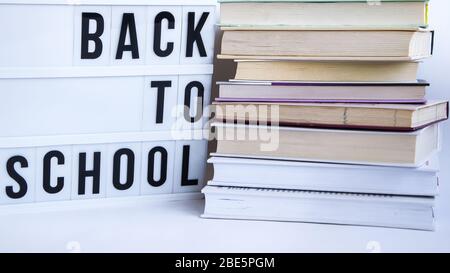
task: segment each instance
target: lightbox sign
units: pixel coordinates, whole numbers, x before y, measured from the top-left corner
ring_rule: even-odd
[[[0,204],[93,198],[196,192],[203,188],[207,151],[206,139],[192,139],[191,132],[201,130],[206,122],[205,113],[210,97],[215,28],[215,3],[211,1],[118,1],[111,0],[77,1],[48,0],[36,1],[0,1],[0,123]],[[182,132],[174,135],[174,129]]]

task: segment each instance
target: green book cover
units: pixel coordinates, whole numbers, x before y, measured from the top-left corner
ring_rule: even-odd
[[[280,3],[292,4],[299,3],[315,3],[319,4],[321,3],[326,4],[349,3],[366,3],[369,5],[377,5],[377,3],[416,3],[425,3],[425,17],[423,23],[419,24],[409,25],[402,26],[408,28],[415,28],[419,27],[424,28],[428,27],[429,8],[429,4],[430,0],[217,0],[222,4],[240,4],[238,3],[246,4],[259,3],[263,4]],[[250,27],[253,25],[245,24],[235,24],[225,23],[221,22],[220,26],[225,27],[235,27],[239,26],[244,27]],[[369,25],[368,28],[379,28],[381,27],[386,28],[386,27],[394,29],[398,28],[400,26],[378,25]],[[343,25],[344,29],[347,26]],[[277,23],[276,26],[280,26]]]

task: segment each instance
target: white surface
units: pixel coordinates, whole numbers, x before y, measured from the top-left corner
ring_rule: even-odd
[[[392,229],[292,223],[222,220],[201,219],[199,215],[203,212],[203,200],[195,201],[151,202],[140,205],[131,203],[113,208],[91,208],[66,212],[24,213],[1,216],[2,223],[9,223],[0,225],[0,251],[29,251],[38,252],[47,251],[70,252],[226,252],[325,252],[331,251],[342,252],[379,252],[450,251],[450,222],[444,218],[439,219],[436,232],[413,231]]]
[[[0,56],[0,67],[23,66],[53,66],[57,65],[62,66],[70,66],[72,63],[73,41],[73,36],[74,20],[67,20],[73,17],[73,9],[62,6],[30,6],[2,5],[0,8],[0,32],[3,37],[7,37],[1,45]],[[33,21],[23,20],[31,17]]]

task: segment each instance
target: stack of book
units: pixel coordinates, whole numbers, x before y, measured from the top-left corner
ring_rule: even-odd
[[[214,165],[214,177],[203,190],[206,198],[204,217],[217,218],[292,221],[374,226],[430,230],[434,229],[434,199],[438,193],[438,180],[439,122],[448,119],[448,101],[426,100],[427,81],[417,80],[418,62],[432,55],[434,33],[427,28],[428,1],[372,1],[230,1],[221,2],[221,27],[224,32],[219,58],[236,60],[237,64],[236,78],[219,84],[219,96],[214,103],[216,107],[215,131],[218,139],[217,150],[208,161]]]

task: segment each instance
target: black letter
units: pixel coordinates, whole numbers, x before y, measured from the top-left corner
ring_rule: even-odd
[[[207,56],[203,41],[201,35],[201,31],[208,17],[209,13],[210,12],[203,12],[203,13],[196,27],[195,24],[195,12],[189,12],[188,15],[188,23],[187,36],[186,53],[186,57],[192,57],[193,55],[193,47],[194,43],[196,43],[201,57],[205,57]]]
[[[19,174],[17,172],[14,168],[15,163],[20,163],[20,167],[23,168],[28,168],[28,163],[26,159],[22,156],[14,156],[9,159],[6,166],[8,175],[14,180],[16,181],[19,186],[20,187],[18,192],[14,192],[14,190],[12,186],[7,186],[6,189],[6,195],[12,199],[19,199],[25,196],[27,192],[27,188],[28,188],[26,180]]]
[[[182,177],[181,186],[191,186],[198,185],[198,179],[189,179],[189,164],[190,150],[190,146],[188,145],[184,145],[183,148],[182,168]]]
[[[185,91],[184,105],[185,105],[184,113],[184,117],[186,121],[191,121],[189,122],[193,123],[201,119],[203,110],[204,88],[204,87],[201,82],[197,81],[192,81],[186,86]],[[192,91],[193,88],[197,88],[198,92],[197,97],[198,98],[197,103],[196,115],[193,117],[190,116],[191,99],[191,95]]]
[[[170,55],[173,51],[174,47],[174,43],[172,42],[168,42],[165,50],[161,49],[161,34],[162,20],[166,19],[168,22],[168,29],[174,29],[175,27],[175,19],[173,15],[169,12],[165,11],[158,13],[155,18],[154,25],[154,39],[153,48],[156,55],[160,57],[166,57]]]
[[[100,38],[104,31],[104,22],[103,18],[100,14],[96,13],[82,13],[82,19],[81,42],[81,59],[96,59],[101,55],[103,47],[102,42]],[[89,33],[89,24],[90,20],[96,20],[96,33]],[[95,48],[93,52],[89,52],[89,41],[93,41],[95,44]]]
[[[165,182],[167,178],[167,159],[168,155],[166,150],[162,147],[158,146],[159,147],[155,147],[149,151],[148,156],[148,169],[147,180],[150,185],[156,187],[162,186]],[[161,162],[160,179],[157,181],[154,180],[154,168],[155,154],[159,152],[161,155]]]
[[[65,163],[65,159],[63,154],[59,151],[50,151],[44,156],[43,163],[43,188],[47,193],[51,194],[55,194],[59,192],[63,189],[64,185],[64,177],[58,177],[56,186],[54,187],[51,186],[50,176],[51,170],[51,162],[52,158],[56,158],[57,159],[57,163],[58,165],[62,165]]]
[[[135,156],[132,150],[128,149],[124,148],[126,149],[121,149],[117,151],[114,155],[113,164],[113,183],[114,187],[118,190],[126,190],[130,188],[133,184],[134,180],[134,172]],[[126,180],[124,184],[120,183],[121,159],[124,154],[127,158],[127,171]]]
[[[116,54],[116,59],[122,59],[123,53],[125,51],[131,51],[133,59],[139,59],[138,43],[136,29],[134,14],[132,13],[124,13],[123,15],[121,28],[119,41]],[[130,35],[130,45],[125,45],[127,29],[129,29]]]
[[[159,124],[163,123],[163,119],[164,103],[165,88],[168,88],[172,86],[170,81],[152,81],[151,83],[151,87],[153,88],[157,88],[157,96],[156,123]]]
[[[80,153],[79,156],[79,163],[78,186],[78,194],[80,195],[85,195],[86,177],[92,176],[93,178],[93,194],[98,194],[100,191],[100,167],[101,153],[99,152],[94,152],[94,162],[93,170],[87,171],[86,168],[86,153]]]

